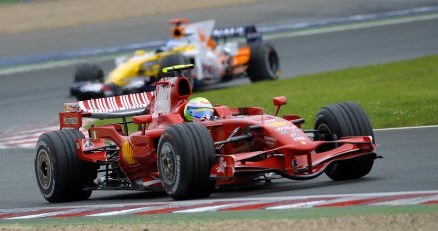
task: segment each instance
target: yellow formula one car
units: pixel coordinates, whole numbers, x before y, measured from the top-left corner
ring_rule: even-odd
[[[164,74],[159,71],[165,67],[182,64],[195,64],[196,68],[189,74],[192,85],[195,89],[243,76],[249,77],[251,81],[274,80],[278,78],[280,71],[278,54],[272,45],[262,41],[262,37],[254,25],[214,29],[214,20],[203,21],[189,24],[187,19],[175,19],[170,21],[172,38],[166,42],[165,46],[161,47],[154,51],[136,50],[133,55],[116,58],[116,68],[105,78],[102,70],[99,66],[92,64],[85,64],[78,67],[75,74],[74,83],[70,90],[72,96],[80,100],[148,91],[154,90],[152,83],[157,81]],[[231,38],[244,38],[233,41],[227,41]]]

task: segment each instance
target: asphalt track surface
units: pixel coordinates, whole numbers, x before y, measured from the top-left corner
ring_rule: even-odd
[[[259,184],[251,185],[238,189],[223,190],[213,193],[209,199],[226,199],[264,197],[297,196],[360,193],[437,190],[438,186],[436,161],[438,146],[436,139],[438,132],[438,127],[426,128],[380,131],[375,132],[376,142],[382,145],[378,148],[378,154],[382,155],[384,159],[377,159],[371,172],[368,176],[357,180],[338,182],[331,181],[327,176],[323,175],[315,179],[307,181],[295,181],[284,179],[280,179],[267,185]],[[86,201],[57,204],[49,204],[40,195],[33,170],[33,158],[34,154],[32,150],[0,150],[0,162],[2,166],[0,170],[1,182],[0,187],[1,197],[0,208],[24,208],[57,206],[130,203],[143,202],[165,202],[172,200],[163,193],[120,191],[113,192],[105,191],[93,192],[92,197]]]
[[[438,53],[436,40],[438,33],[438,19],[406,23],[296,37],[279,38],[271,41],[279,51],[285,77],[350,67],[418,57]],[[268,186],[261,186],[218,192],[211,196],[215,199],[250,197],[265,197],[326,194],[432,190],[438,189],[438,170],[434,161],[436,157],[438,128],[422,128],[417,129],[386,131],[376,131],[377,142],[382,144],[378,151],[385,159],[378,159],[370,175],[360,180],[344,182],[332,182],[325,176],[309,181],[300,182],[285,180],[275,182]],[[67,90],[71,83],[74,66],[68,66],[53,69],[22,73],[6,76],[0,76],[0,127],[6,128],[55,119],[68,94]],[[6,149],[0,151],[0,208],[36,207],[48,205],[41,197],[37,188],[33,171],[33,150]],[[160,193],[131,192],[122,191],[118,192],[95,192],[90,201],[71,203],[67,205],[119,203],[130,203],[138,201],[167,201],[171,199]],[[112,62],[102,62],[102,66],[106,71],[112,68]],[[51,51],[41,45],[32,52]],[[348,12],[340,11],[339,15],[347,15]],[[16,55],[24,51],[18,49]],[[132,41],[139,38],[133,36]],[[235,24],[241,24],[239,20]]]
[[[251,4],[235,7],[229,7],[185,12],[187,11],[176,12],[169,15],[157,15],[118,21],[111,21],[107,23],[88,25],[78,27],[53,30],[43,30],[24,33],[17,35],[1,35],[0,40],[0,59],[65,51],[91,49],[157,40],[167,38],[169,33],[167,23],[169,19],[174,18],[188,17],[193,21],[216,19],[216,26],[222,26],[256,24],[258,26],[266,26],[276,24],[302,22],[324,19],[344,17],[353,15],[370,14],[421,7],[438,6],[437,0],[357,0],[268,0],[255,4]]]

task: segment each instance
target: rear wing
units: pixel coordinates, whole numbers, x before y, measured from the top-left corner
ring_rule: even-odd
[[[222,40],[226,41],[229,38],[245,37],[248,43],[262,41],[262,33],[258,32],[255,26],[256,25],[247,25],[245,26],[228,27],[222,28],[217,28],[213,29],[211,36],[215,41]]]
[[[80,110],[85,113],[102,113],[123,111],[136,109],[143,108],[147,107],[149,105],[153,95],[153,92],[144,92],[140,93],[109,97],[103,98],[93,99],[82,101],[77,102]]]
[[[119,118],[144,114],[145,111],[148,107],[154,95],[153,92],[144,92],[140,93],[118,96],[103,98],[93,99],[69,103],[64,103],[64,112],[59,112],[60,125],[60,129],[70,128],[79,129],[82,125],[82,118],[85,117],[100,119]]]

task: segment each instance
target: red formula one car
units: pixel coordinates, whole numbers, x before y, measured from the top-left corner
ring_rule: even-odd
[[[286,97],[274,97],[273,104],[277,107],[274,115],[266,114],[264,108],[256,107],[232,108],[225,106],[212,106],[213,117],[189,122],[184,120],[184,109],[191,94],[191,88],[189,80],[181,75],[182,70],[193,68],[193,65],[181,65],[165,69],[174,71],[177,77],[165,78],[156,83],[156,90],[151,92],[82,101],[65,105],[65,111],[60,113],[60,130],[42,134],[36,147],[35,169],[37,181],[43,197],[50,202],[82,200],[89,198],[93,190],[111,189],[154,190],[163,190],[172,198],[176,200],[208,197],[215,189],[224,186],[235,186],[257,181],[269,181],[282,177],[294,180],[305,180],[314,178],[325,172],[334,181],[361,178],[369,173],[377,157],[373,131],[366,114],[357,104],[349,102],[330,105],[321,109],[317,115],[314,130],[302,130],[301,125],[304,121],[300,116],[287,114],[282,117],[276,117],[280,107],[286,103]],[[80,128],[84,117],[99,118],[122,118],[126,123],[126,117],[131,117],[134,124],[138,125],[138,131],[129,134],[127,123],[91,127],[88,131],[89,137],[85,137]],[[309,138],[306,133],[314,134],[314,139]]]

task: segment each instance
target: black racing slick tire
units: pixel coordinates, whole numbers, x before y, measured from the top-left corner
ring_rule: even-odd
[[[160,70],[159,77],[175,77],[175,73],[173,72],[167,73],[163,73],[162,70],[163,68],[172,66],[179,65],[189,64],[190,62],[180,53],[175,53],[177,54],[173,54],[163,57],[160,63]],[[195,81],[191,70],[183,71],[183,75],[188,78],[189,78],[192,89],[193,89],[195,85]]]
[[[96,64],[80,64],[76,69],[74,76],[74,82],[91,81],[105,82],[104,81],[104,73],[102,69]]]
[[[165,130],[160,138],[158,146],[158,168],[162,185],[168,195],[175,200],[181,200],[199,198],[206,198],[213,192],[215,185],[215,181],[209,178],[211,168],[215,161],[215,154],[214,143],[210,133],[206,127],[198,123],[186,123],[182,124],[176,124],[169,127]]]
[[[258,42],[254,43],[250,43],[250,57],[249,66],[247,72],[248,76],[252,82],[267,80],[274,80],[278,79],[280,71],[280,66],[279,57],[276,50],[271,44],[263,42]]]
[[[91,195],[92,191],[84,188],[93,185],[93,181],[97,176],[97,165],[79,160],[76,150],[76,139],[85,138],[82,132],[72,129],[66,130],[60,130],[47,133],[41,135],[37,143],[36,149],[35,166],[35,172],[39,188],[43,197],[49,202],[53,203],[83,200],[88,199]]]
[[[188,62],[185,57],[181,54],[180,53],[176,53],[174,54],[168,55],[163,57],[160,62],[160,76],[163,77],[174,77],[174,73],[163,73],[162,70],[163,68],[178,65],[188,64]]]
[[[314,129],[320,131],[315,134],[314,140],[320,140],[331,141],[340,139],[341,137],[354,136],[368,136],[372,137],[373,143],[375,142],[373,130],[370,122],[365,112],[358,104],[351,102],[344,102],[327,106],[321,109],[318,113],[315,120]],[[325,171],[326,175],[335,181],[356,179],[367,175],[371,170],[375,159],[375,155],[369,155],[347,160],[334,162],[329,165]],[[317,152],[325,151],[337,147],[334,145],[323,146],[322,150],[318,148]]]

